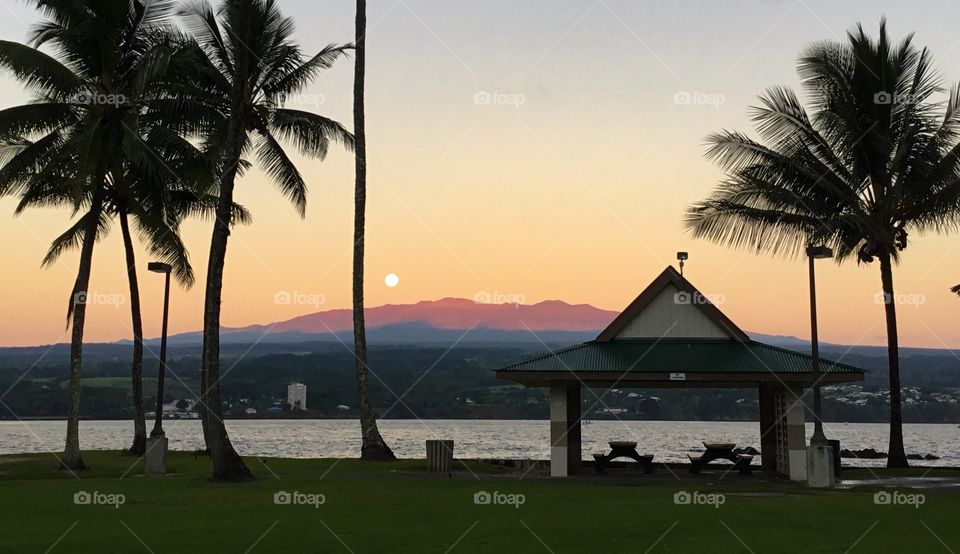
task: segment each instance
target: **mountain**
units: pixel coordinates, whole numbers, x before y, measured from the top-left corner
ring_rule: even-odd
[[[594,338],[619,313],[597,308],[587,304],[574,304],[553,300],[532,304],[501,304],[483,303],[461,298],[444,298],[439,300],[423,301],[412,304],[389,304],[365,309],[368,338],[371,342],[409,343],[451,343],[460,340],[464,342],[521,342],[576,343]],[[352,313],[350,309],[332,309],[267,324],[235,328],[223,327],[221,334],[221,342],[298,342],[312,340],[339,339],[352,344]],[[170,341],[177,344],[186,344],[199,341],[201,337],[199,331],[171,336]]]
[[[587,304],[569,304],[562,301],[552,300],[529,305],[525,304],[500,304],[482,303],[460,298],[445,298],[440,300],[418,302],[414,304],[391,304],[365,309],[367,327],[373,328],[402,323],[418,322],[440,329],[467,329],[475,327],[505,330],[518,330],[595,331],[604,328],[618,313],[600,309]],[[223,330],[229,332],[258,331],[276,333],[295,331],[310,333],[325,333],[352,329],[352,311],[348,309],[335,309],[301,316],[288,320],[265,325],[259,325]]]
[[[444,298],[407,304],[391,304],[366,308],[368,342],[383,344],[452,344],[457,341],[470,344],[545,343],[551,346],[576,344],[592,339],[617,316],[618,312],[600,309],[588,304],[570,304],[556,299],[533,304],[494,304],[459,298]],[[340,341],[352,346],[352,313],[350,309],[332,309],[266,324],[222,329],[221,340],[222,344],[289,344],[320,341]],[[827,357],[844,358],[850,355],[886,356],[886,348],[882,346],[851,346],[821,342],[821,352]],[[809,338],[748,332],[753,340],[807,354],[810,349]],[[172,335],[169,339],[172,345],[189,346],[201,343],[200,331]],[[937,349],[901,348],[901,355],[936,353]],[[160,341],[155,338],[146,342],[155,344]]]

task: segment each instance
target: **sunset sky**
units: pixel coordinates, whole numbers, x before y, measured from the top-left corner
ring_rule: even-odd
[[[752,131],[746,110],[766,86],[797,86],[796,57],[810,42],[841,39],[859,20],[873,35],[883,14],[897,39],[914,30],[917,43],[929,47],[947,83],[960,81],[960,39],[953,24],[960,15],[958,2],[714,1],[500,0],[477,2],[429,0],[370,0],[368,9],[367,128],[369,148],[369,183],[366,296],[368,305],[498,293],[532,303],[553,298],[620,311],[683,249],[691,253],[685,274],[745,331],[809,337],[807,277],[804,261],[777,259],[693,240],[683,231],[683,209],[708,194],[722,175],[703,155],[705,135],[726,128]],[[237,184],[237,200],[253,211],[254,224],[234,230],[227,256],[222,324],[237,326],[281,320],[318,310],[350,306],[353,155],[337,149],[324,162],[296,158],[312,190],[305,219],[255,170]],[[50,241],[69,226],[68,211],[40,210],[13,217],[14,198],[0,200],[3,265],[0,293],[0,346],[67,342],[65,312],[76,268],[75,253],[44,270],[39,264]],[[902,345],[960,348],[960,299],[947,289],[960,281],[960,251],[957,237],[915,237],[895,272],[895,285],[909,303],[899,308]],[[878,345],[884,342],[883,309],[873,300],[880,287],[879,267],[818,264],[822,341]],[[88,341],[109,341],[131,337],[120,233],[116,227],[95,250],[91,291],[104,301],[88,310]],[[306,52],[353,39],[353,0],[281,0],[285,13],[296,18],[298,39]],[[171,333],[200,329],[210,221],[191,221],[184,230],[199,282],[192,290],[175,289],[171,302]],[[351,127],[352,59],[343,59],[290,105],[328,115]],[[162,277],[144,271],[148,258],[138,251],[146,335],[159,333]],[[0,38],[23,41],[38,16],[20,1],[0,0]],[[20,104],[28,98],[9,75],[0,76],[0,108]],[[311,303],[276,304],[274,296],[285,291]],[[399,276],[397,287],[385,286],[385,275]]]

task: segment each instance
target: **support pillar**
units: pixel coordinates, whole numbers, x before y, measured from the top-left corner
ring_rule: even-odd
[[[785,415],[784,419],[787,437],[788,471],[789,478],[794,481],[807,481],[807,459],[805,431],[805,406],[802,400],[803,385],[786,385],[784,398],[785,408]]]
[[[761,436],[760,443],[762,470],[774,472],[778,471],[778,457],[779,459],[777,416],[777,402],[782,400],[782,393],[778,400],[776,386],[765,383],[760,383],[758,392],[760,428]]]
[[[580,383],[574,383],[564,382],[551,382],[550,389],[550,423],[551,457],[551,476],[556,477],[566,476],[579,471],[581,467],[581,412]]]

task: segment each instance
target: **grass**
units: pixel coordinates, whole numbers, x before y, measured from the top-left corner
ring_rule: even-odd
[[[86,387],[93,387],[119,389],[128,389],[130,386],[130,377],[86,377],[81,379],[81,386]],[[64,380],[61,384],[61,388],[67,388],[69,381]]]
[[[960,493],[925,489],[923,506],[878,506],[873,503],[873,488],[818,493],[794,484],[733,476],[718,482],[718,474],[695,477],[682,473],[680,482],[664,471],[656,476],[590,475],[565,481],[532,474],[521,480],[518,472],[478,462],[468,462],[471,471],[459,469],[450,476],[426,474],[423,461],[407,460],[394,463],[369,463],[352,460],[247,459],[259,479],[247,484],[222,484],[209,482],[209,459],[186,453],[171,453],[169,476],[144,477],[136,458],[113,452],[86,452],[85,459],[90,468],[75,476],[55,470],[56,460],[51,454],[0,456],[0,551],[133,552],[197,551],[202,552],[350,551],[362,552],[469,552],[506,551],[581,552],[602,550],[673,552],[746,552],[947,551],[960,549]],[[80,491],[125,495],[121,506],[75,505],[74,495]],[[674,504],[674,495],[680,491],[724,494],[721,506]],[[274,495],[281,491],[324,495],[325,502],[318,506],[274,504]],[[474,504],[474,494],[480,491],[525,495],[521,506]]]

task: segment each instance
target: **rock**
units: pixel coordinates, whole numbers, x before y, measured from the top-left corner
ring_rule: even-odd
[[[927,454],[923,455],[919,454],[909,454],[905,457],[910,460],[926,460],[924,461],[938,460],[941,458],[937,456],[932,454]]]
[[[842,449],[840,454],[842,458],[877,459],[884,458],[888,456],[886,452],[878,451],[872,448],[865,448],[867,449],[854,450]]]
[[[749,455],[755,456],[760,455],[760,451],[755,448],[751,446],[749,446],[742,448],[737,448],[732,451],[736,454]]]

